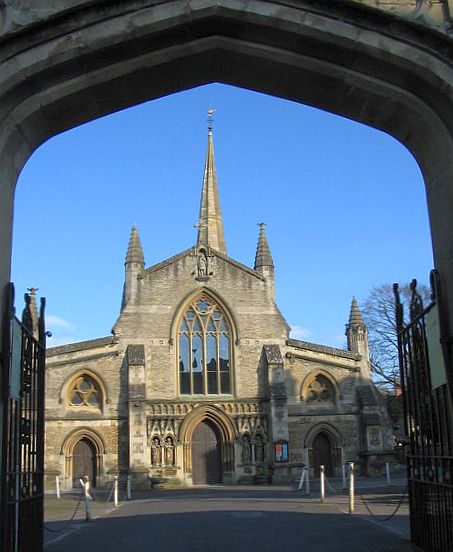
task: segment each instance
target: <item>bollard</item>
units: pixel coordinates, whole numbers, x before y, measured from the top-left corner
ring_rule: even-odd
[[[306,471],[306,494],[309,495],[310,493],[310,480],[309,473],[309,469],[307,466]]]
[[[386,462],[386,480],[388,486],[389,484],[390,486],[391,482],[390,466],[389,462]]]
[[[346,468],[344,464],[342,464],[342,489],[346,489],[347,485],[346,480]]]
[[[57,499],[60,499],[60,488],[59,475],[56,475],[56,493]]]
[[[300,479],[298,487],[298,491],[302,490],[305,477],[305,468],[302,468],[301,476]]]
[[[90,491],[90,482],[88,476],[83,476],[83,478],[79,480],[83,489],[84,493],[85,507],[85,521],[87,522],[91,521],[91,503],[92,497]]]
[[[114,476],[114,503],[115,507],[118,507],[118,476]]]
[[[131,500],[131,477],[129,474],[127,477],[127,500]]]
[[[350,461],[349,483],[349,513],[352,514],[354,513],[355,501],[355,491],[354,484],[355,486],[354,477],[354,463]]]
[[[324,503],[325,495],[325,480],[324,465],[321,465],[320,468],[320,502],[323,503]]]

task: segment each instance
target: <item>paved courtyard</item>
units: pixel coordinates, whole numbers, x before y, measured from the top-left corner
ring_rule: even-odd
[[[201,552],[269,552],[282,549],[286,552],[335,552],[405,552],[410,550],[407,504],[403,503],[396,516],[386,523],[370,516],[359,498],[355,515],[348,515],[348,497],[344,494],[331,494],[322,505],[316,496],[308,497],[284,487],[206,487],[201,488],[149,492],[137,495],[117,508],[100,503],[93,505],[94,520],[88,523],[79,518],[84,518],[83,510],[61,533],[45,532],[47,552],[88,550],[92,552],[116,551]],[[400,501],[402,488],[392,487],[362,489],[372,511],[381,519],[393,511]],[[45,524],[56,531],[64,525],[62,519],[69,519],[71,513],[68,508],[65,514],[58,514],[54,509]]]

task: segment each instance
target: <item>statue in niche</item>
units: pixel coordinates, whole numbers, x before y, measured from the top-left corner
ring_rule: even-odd
[[[170,466],[174,466],[175,464],[175,448],[174,443],[172,437],[168,436],[165,440],[165,465]]]
[[[198,276],[200,277],[204,277],[208,276],[208,260],[206,254],[202,249],[199,253],[198,258]]]
[[[250,465],[252,458],[252,454],[250,438],[249,439],[248,435],[244,435],[242,439],[242,463],[246,465]]]
[[[261,435],[257,435],[255,438],[255,459],[256,463],[263,463],[265,459],[264,456],[264,444],[263,439]]]
[[[160,440],[157,436],[152,439],[151,452],[151,464],[154,466],[158,466],[162,464],[162,453]]]

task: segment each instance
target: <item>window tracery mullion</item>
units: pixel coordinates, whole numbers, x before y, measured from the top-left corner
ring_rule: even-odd
[[[189,361],[190,381],[190,394],[194,394],[193,377],[193,369],[192,371],[193,363],[193,344],[192,342],[193,334],[191,330],[189,333]]]
[[[216,364],[217,384],[217,394],[221,394],[220,370],[220,349],[219,334],[217,330],[215,337],[216,339]]]

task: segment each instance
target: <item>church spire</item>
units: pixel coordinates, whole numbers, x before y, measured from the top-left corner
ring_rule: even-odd
[[[363,377],[370,379],[371,375],[371,368],[369,352],[368,337],[368,330],[366,325],[363,320],[358,304],[354,296],[352,299],[350,311],[349,322],[346,326],[346,333],[348,345],[348,350],[361,356],[362,360],[360,369]]]
[[[127,265],[131,263],[138,263],[144,267],[144,257],[141,243],[139,235],[138,230],[135,224],[134,224],[131,232],[125,264]]]
[[[265,223],[259,223],[260,231],[257,248],[255,259],[254,269],[259,272],[263,272],[264,267],[274,268],[274,265],[272,257],[265,233]]]
[[[199,220],[197,224],[198,230],[197,246],[205,245],[212,248],[226,255],[226,248],[219,197],[212,134],[212,116],[215,110],[210,108],[208,111],[208,142],[200,207]]]

